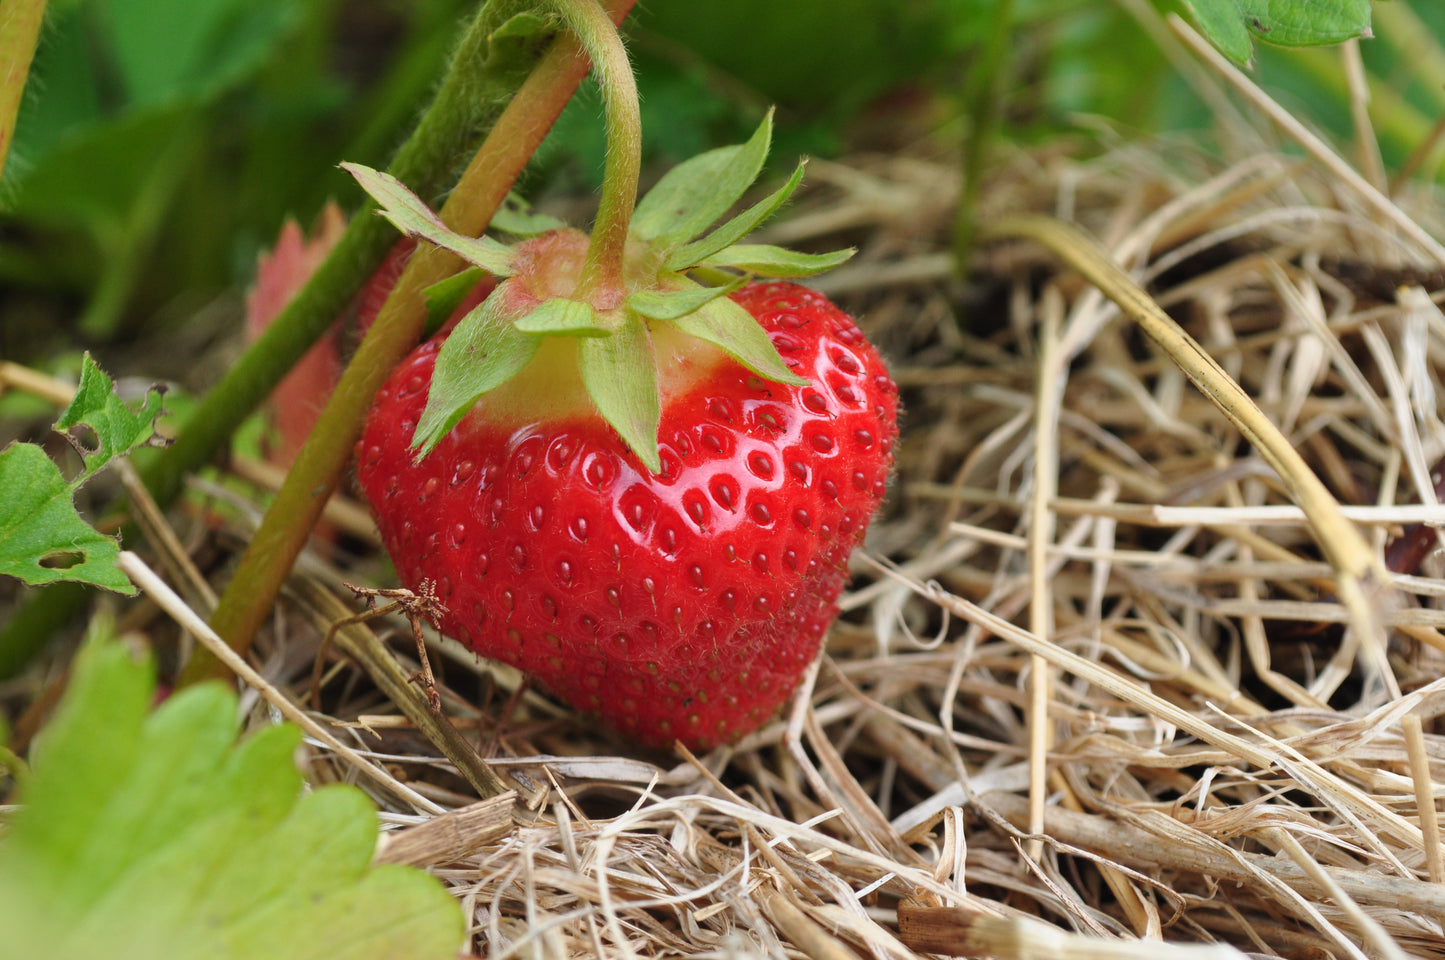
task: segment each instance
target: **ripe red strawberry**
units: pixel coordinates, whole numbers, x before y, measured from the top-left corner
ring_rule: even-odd
[[[442,337],[423,345],[395,371],[377,398],[358,449],[358,475],[403,582],[415,589],[429,579],[446,609],[440,628],[480,653],[518,667],[570,703],[643,742],[665,744],[675,738],[702,749],[754,729],[774,713],[818,651],[846,577],[846,561],[883,496],[895,437],[896,390],[877,354],[849,317],[820,295],[792,283],[748,285],[733,296],[762,326],[804,386],[766,382],[729,357],[684,364],[695,369],[666,387],[660,427],[661,469],[653,473],[586,405],[545,413],[482,402],[417,465],[409,457]]]
[[[359,478],[403,583],[414,589],[431,580],[446,610],[440,627],[481,653],[516,665],[578,708],[645,742],[706,747],[734,739],[764,722],[793,690],[834,616],[848,558],[884,493],[896,431],[896,391],[878,356],[849,318],[822,297],[793,283],[742,285],[746,275],[798,278],[838,264],[850,254],[809,255],[738,242],[782,203],[801,179],[801,165],[784,187],[698,238],[739,200],[765,160],[772,125],[768,119],[747,144],[706,153],[670,171],[634,209],[636,131],[608,155],[609,170],[594,234],[555,228],[514,245],[456,234],[393,178],[346,164],[392,222],[503,279],[484,302],[401,364],[378,395],[357,448]],[[628,120],[609,98],[609,140]]]

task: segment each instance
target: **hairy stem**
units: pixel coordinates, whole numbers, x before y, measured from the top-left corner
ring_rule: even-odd
[[[346,464],[376,390],[419,338],[427,315],[422,293],[428,286],[456,272],[463,265],[455,255],[424,245],[412,258],[346,370],[245,553],[213,616],[210,624],[231,647],[244,654],[273,605],[283,583]],[[588,70],[588,58],[572,36],[556,40],[501,115],[439,214],[455,232],[480,234]],[[214,674],[220,666],[213,658],[199,656],[185,670],[183,682]],[[635,0],[612,0],[608,11],[620,21]]]
[[[635,204],[641,165],[641,123],[638,96],[632,69],[617,29],[597,0],[553,0],[558,9],[589,55],[604,100],[607,148],[603,185],[597,216],[579,283],[578,297],[585,300],[596,294],[605,301],[622,296],[624,256],[630,223]],[[608,301],[593,304],[606,309],[616,305]]]

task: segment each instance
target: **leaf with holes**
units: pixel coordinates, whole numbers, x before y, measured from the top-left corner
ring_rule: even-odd
[[[136,590],[117,565],[118,541],[94,530],[79,514],[72,501],[75,490],[104,466],[142,445],[158,445],[154,422],[163,413],[160,388],[151,388],[137,407],[128,406],[115,392],[113,382],[87,354],[84,358],[80,383],[72,402],[55,425],[78,451],[84,464],[81,473],[68,483],[57,466],[37,445],[14,443],[0,452],[0,489],[7,492],[0,500],[0,573],[33,585],[64,581],[82,582],[130,595]]]
[[[83,459],[85,469],[75,481],[77,485],[116,458],[142,445],[159,445],[154,428],[156,419],[164,412],[161,405],[163,388],[151,387],[139,409],[133,409],[116,394],[111,378],[101,370],[87,352],[84,358],[80,384],[72,401],[55,425],[71,442]],[[86,427],[93,436],[86,436],[78,427]]]
[[[136,590],[118,566],[118,542],[98,532],[83,520],[72,503],[73,487],[65,481],[57,465],[36,445],[15,443],[0,451],[0,490],[8,491],[0,500],[0,574],[15,577],[28,584],[37,585],[66,580],[87,583],[129,595]]]
[[[153,672],[117,643],[96,639],[81,651],[68,692],[34,751],[33,772],[0,846],[0,922],[7,956],[77,960],[103,955],[113,960],[165,957],[171,960],[336,960],[455,958],[465,927],[456,903],[437,881],[410,867],[370,866],[378,832],[375,809],[355,787],[332,785],[305,792],[292,759],[301,732],[290,725],[265,728],[237,744],[237,697],[219,683],[190,687],[149,713],[154,694]]]

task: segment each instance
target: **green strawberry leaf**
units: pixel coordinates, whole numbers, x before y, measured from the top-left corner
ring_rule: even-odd
[[[557,297],[545,301],[526,315],[514,321],[513,328],[521,332],[540,335],[564,335],[590,337],[607,336],[613,332],[612,326],[589,304],[567,298]]]
[[[339,165],[350,173],[379,206],[379,213],[405,234],[425,239],[500,277],[510,276],[513,271],[511,249],[491,237],[468,237],[453,231],[408,188],[392,175],[358,164],[345,162]]]
[[[163,388],[154,387],[149,390],[140,408],[134,410],[116,395],[111,378],[101,370],[87,352],[83,360],[79,386],[72,401],[55,425],[55,429],[65,434],[82,458],[84,469],[74,482],[78,485],[116,458],[141,445],[164,445],[155,436],[155,420],[165,412],[161,405]],[[75,429],[82,425],[93,431],[96,443],[93,449],[85,442],[88,438]]]
[[[14,577],[31,586],[66,580],[87,583],[132,596],[136,590],[118,566],[118,541],[99,533],[83,520],[73,504],[74,486],[66,482],[57,465],[37,445],[13,443],[0,452],[0,509],[0,574]]]
[[[1203,33],[1223,52],[1238,63],[1246,63],[1251,55],[1250,35],[1273,45],[1291,47],[1325,45],[1370,35],[1371,18],[1369,0],[1187,0]]]
[[[758,244],[733,244],[705,258],[700,264],[709,267],[724,267],[742,270],[748,274],[775,278],[790,279],[812,276],[837,267],[852,257],[856,251],[852,248],[821,254],[800,253],[778,246]]]
[[[762,328],[746,310],[731,299],[720,297],[692,313],[672,321],[676,328],[690,335],[716,345],[759,376],[772,381],[798,386],[807,385],[810,381],[791,372]]]
[[[427,318],[422,337],[427,339],[443,326],[483,277],[484,271],[478,267],[471,267],[427,287],[422,293],[427,311]]]
[[[1233,61],[1240,64],[1247,63],[1252,54],[1252,41],[1236,0],[1186,0],[1202,33],[1222,52]]]
[[[728,211],[747,191],[761,170],[770,146],[772,115],[771,109],[752,137],[745,144],[715,149],[692,158],[671,169],[636,206],[631,223],[632,231],[636,236],[653,241],[658,248],[666,250],[685,243],[701,233]]]
[[[700,262],[740,240],[769,218],[788,198],[802,181],[805,165],[801,162],[785,185],[725,224],[708,236],[679,248],[667,258],[665,265],[668,269],[683,270]]]
[[[436,881],[411,868],[369,866],[378,833],[374,809],[354,787],[333,785],[304,794],[292,757],[301,735],[293,726],[268,727],[236,745],[237,698],[218,683],[181,691],[148,716],[155,685],[150,666],[135,662],[121,645],[95,638],[80,652],[68,692],[35,750],[34,767],[8,833],[0,841],[0,929],[5,931],[7,956],[79,960],[103,954],[111,960],[165,957],[169,960],[307,960],[454,957],[465,927],[456,903]]]
[[[1369,35],[1371,20],[1369,0],[1239,0],[1238,5],[1246,22],[1260,39],[1278,46],[1311,46],[1338,43],[1350,39]]]
[[[436,361],[426,407],[416,427],[413,444],[419,462],[467,414],[482,395],[509,380],[529,362],[540,345],[540,338],[517,332],[502,314],[507,299],[501,287],[493,294],[461,320],[442,346]]]
[[[661,466],[657,440],[661,411],[655,359],[646,325],[638,315],[626,312],[624,321],[612,336],[579,341],[579,365],[584,386],[603,417],[649,470],[657,472]]]
[[[650,320],[671,321],[698,310],[719,297],[724,296],[739,288],[746,282],[746,278],[739,277],[722,286],[701,286],[685,281],[688,285],[682,289],[666,290],[640,290],[629,295],[625,301],[626,307]]]

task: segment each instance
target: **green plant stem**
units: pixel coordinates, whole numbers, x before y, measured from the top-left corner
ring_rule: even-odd
[[[411,259],[341,379],[238,566],[210,621],[214,629],[231,647],[244,655],[272,606],[326,500],[335,489],[377,389],[420,337],[427,314],[422,294],[427,287],[456,272],[463,264],[455,255],[424,245]],[[475,235],[482,232],[588,70],[588,58],[573,36],[558,37],[499,118],[439,214],[454,231]],[[182,683],[213,675],[221,668],[213,658],[199,656],[183,672]],[[607,10],[620,22],[635,0],[612,0]]]
[[[616,26],[596,0],[554,0],[555,5],[590,57],[604,101],[607,145],[605,170],[598,212],[578,286],[578,299],[600,298],[593,305],[606,310],[615,307],[623,295],[624,258],[630,223],[635,204],[641,166],[641,126],[639,102],[634,75]]]
[[[46,0],[7,0],[0,9],[0,174],[3,172],[13,139],[18,112],[47,5]]]

